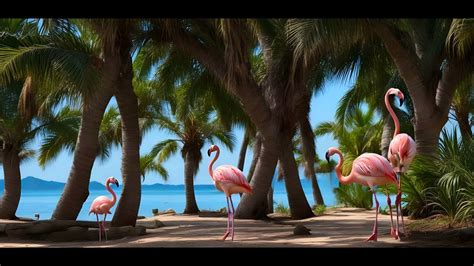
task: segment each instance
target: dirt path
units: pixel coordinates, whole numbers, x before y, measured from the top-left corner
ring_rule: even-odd
[[[378,242],[366,242],[365,239],[370,235],[375,217],[375,211],[368,211],[350,208],[342,208],[328,211],[325,215],[308,219],[296,221],[281,219],[270,221],[235,220],[235,241],[223,241],[219,240],[226,228],[226,218],[207,218],[186,215],[158,216],[149,219],[157,218],[166,225],[160,228],[147,230],[147,235],[139,237],[130,237],[101,243],[97,242],[74,242],[56,243],[36,241],[12,240],[5,237],[0,238],[0,247],[427,247],[431,246],[442,247],[472,246],[472,243],[453,241],[418,240],[411,238],[404,238],[400,241],[394,240],[390,235],[390,217],[386,215],[379,215],[379,237]],[[294,224],[302,224],[311,230],[311,235],[299,236],[293,234]]]

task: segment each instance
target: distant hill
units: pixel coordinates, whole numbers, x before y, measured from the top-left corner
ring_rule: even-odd
[[[53,181],[48,181],[34,177],[30,176],[29,176],[22,179],[22,190],[63,190],[65,183]],[[93,190],[100,189],[104,189],[105,187],[104,185],[98,182],[94,181],[93,180],[90,184],[90,189]],[[4,180],[0,178],[0,191],[3,191],[4,187]]]
[[[169,184],[165,184],[155,183],[157,184],[146,185],[142,185],[142,190],[155,190],[159,189],[176,190],[183,190],[185,189],[184,184],[176,185]],[[199,185],[194,185],[195,189],[213,189],[216,187],[213,185],[202,185],[197,184]]]
[[[43,190],[63,190],[65,183],[53,181],[47,181],[39,178],[28,176],[22,179],[22,190]],[[144,190],[155,190],[159,189],[180,190],[184,190],[184,185],[179,185],[163,184],[158,183],[154,184],[148,185],[143,185],[142,188]],[[95,181],[90,182],[90,190],[105,190],[105,185]],[[215,185],[195,185],[195,189],[213,189]],[[0,178],[0,193],[3,192],[4,186],[4,180]]]

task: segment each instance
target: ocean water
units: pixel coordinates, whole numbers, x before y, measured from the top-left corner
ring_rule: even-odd
[[[161,211],[172,209],[179,213],[184,212],[185,202],[185,193],[183,187],[177,188],[165,188],[150,189],[142,190],[142,194],[139,215],[147,216],[152,216],[152,209],[157,209]],[[34,218],[36,213],[40,214],[40,219],[46,219],[50,218],[59,199],[62,191],[58,190],[40,191],[30,191],[23,191],[17,212],[17,216]],[[216,189],[212,186],[197,186],[195,190],[196,198],[198,206],[201,210],[215,210],[226,207],[226,200],[224,194]],[[339,183],[334,173],[328,174],[318,174],[318,182],[327,206],[333,206],[337,204],[333,191],[334,188],[338,187]],[[103,195],[110,196],[108,192],[104,190],[92,190],[79,215],[78,219],[83,220],[96,220],[94,214],[88,215],[90,205],[97,196]],[[274,190],[274,204],[281,203],[288,207],[287,194],[285,188],[284,183],[275,181],[273,184]],[[314,204],[311,185],[310,181],[302,178],[301,182],[310,206]],[[232,197],[236,209],[241,197],[237,194]],[[117,193],[119,198],[121,190],[117,190],[113,188]],[[382,207],[384,201],[379,199]],[[113,214],[115,207],[111,211]],[[112,219],[108,217],[107,220]]]

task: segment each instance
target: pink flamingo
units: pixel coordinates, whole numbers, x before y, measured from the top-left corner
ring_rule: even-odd
[[[208,169],[210,175],[213,180],[215,185],[218,190],[224,192],[226,196],[228,213],[227,228],[226,232],[220,240],[225,240],[231,232],[232,241],[234,238],[234,214],[235,210],[233,204],[231,196],[237,193],[252,193],[252,189],[248,183],[244,175],[241,170],[235,167],[227,165],[219,166],[213,172],[212,166],[219,156],[220,150],[217,145],[212,145],[207,152],[209,157],[212,152],[216,151],[216,155],[209,165]],[[230,200],[230,206],[228,205]],[[231,225],[229,228],[229,223]]]
[[[400,135],[400,126],[399,121],[389,102],[389,95],[396,95],[400,100],[400,106],[404,105],[403,104],[404,96],[402,92],[398,89],[394,88],[390,88],[385,95],[385,104],[394,122],[395,128],[393,139],[390,143],[388,151],[388,158],[397,175],[397,179],[401,185],[401,175],[407,171],[416,154],[416,146],[415,142],[408,134],[402,133]],[[402,220],[402,224],[405,232],[405,228],[404,224],[403,215],[401,212],[401,192],[400,190],[398,195],[397,193],[396,203],[397,217],[397,228],[398,226],[398,220],[400,214]]]
[[[384,185],[392,183],[398,185],[396,174],[387,159],[380,155],[373,153],[365,153],[356,158],[353,163],[351,173],[347,176],[342,176],[341,167],[343,163],[343,156],[339,149],[332,147],[326,152],[326,158],[328,162],[331,155],[338,154],[340,159],[338,164],[336,165],[335,170],[338,178],[341,184],[357,183],[369,187],[372,192],[373,192],[376,204],[376,217],[372,234],[366,241],[372,240],[377,241],[377,233],[378,229],[377,224],[379,208],[379,203],[376,196],[376,190],[377,186]],[[387,204],[390,204],[390,198],[387,194]],[[398,232],[395,233],[394,238],[398,240]],[[393,221],[391,221],[391,232],[393,232]],[[390,208],[390,215],[392,218],[392,213]]]
[[[106,181],[106,188],[112,195],[112,200],[104,196],[99,196],[92,202],[89,214],[94,213],[96,216],[99,227],[99,240],[100,242],[102,233],[103,231],[107,242],[107,236],[105,228],[105,223],[107,214],[111,214],[110,209],[115,205],[116,199],[116,195],[112,189],[110,188],[109,184],[112,183],[119,187],[118,180],[113,177],[109,177]],[[99,214],[103,214],[104,216],[102,223],[99,221]]]

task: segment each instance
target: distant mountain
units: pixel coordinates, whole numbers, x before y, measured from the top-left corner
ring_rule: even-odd
[[[154,183],[156,184],[146,185],[142,185],[142,190],[155,190],[159,189],[176,190],[183,190],[185,189],[184,184],[176,185],[168,184]],[[194,185],[195,189],[212,189],[216,187],[213,185],[202,185],[197,184],[199,185]]]
[[[22,179],[22,190],[28,191],[37,190],[42,190],[40,191],[49,190],[63,190],[65,183],[53,181],[48,181],[30,176],[28,176]],[[159,189],[176,190],[184,190],[184,185],[179,185],[163,184],[158,183],[154,184],[148,185],[143,185],[142,188],[144,190],[155,190]],[[90,190],[104,190],[105,186],[99,182],[93,181],[90,184]],[[215,185],[195,185],[195,189],[213,189]],[[0,193],[3,192],[4,186],[4,180],[0,178]]]
[[[37,178],[35,177],[29,176],[22,179],[22,190],[63,190],[65,183],[53,181],[48,181]],[[98,182],[94,181],[93,180],[90,184],[90,189],[93,190],[100,189],[104,189],[105,187],[104,185]],[[0,191],[3,191],[4,187],[4,180],[0,178]]]

